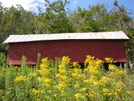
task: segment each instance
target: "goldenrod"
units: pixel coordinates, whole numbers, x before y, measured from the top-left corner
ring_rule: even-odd
[[[113,59],[114,58],[109,57],[111,58],[107,58],[107,56],[105,59],[106,63],[110,63],[114,62]]]
[[[61,96],[66,96],[66,92],[65,91],[61,91]]]
[[[108,69],[109,67],[109,70],[113,71],[117,70],[117,67],[115,65],[109,64]]]
[[[43,81],[46,83],[50,83],[52,80],[53,79],[46,78],[45,77]]]
[[[128,91],[125,92],[128,94],[132,94],[132,92]]]
[[[84,88],[80,89],[80,91],[86,91],[87,89],[88,88]]]
[[[103,76],[99,81],[100,84],[106,84],[110,79],[110,78]]]
[[[77,93],[74,95],[75,99],[81,98],[82,96],[82,94],[81,93]]]
[[[36,73],[32,73],[28,74],[28,76],[32,77],[36,76]]]
[[[14,80],[14,82],[20,82],[25,80],[27,78],[24,76],[18,76],[20,77],[16,77]]]
[[[58,70],[60,74],[62,74],[66,73],[66,70],[63,68],[59,68]]]
[[[36,95],[39,94],[44,93],[44,91],[35,89],[36,88],[34,88],[30,91]]]
[[[42,63],[50,61],[48,59],[48,57],[44,58],[42,58],[41,61]]]
[[[117,88],[121,89],[125,87],[126,86],[122,81],[118,81],[116,84]]]
[[[42,78],[40,77],[37,78],[38,81],[42,81]]]
[[[78,62],[73,62],[72,65],[72,67],[76,68],[80,68],[80,66]]]
[[[0,91],[3,91],[3,89],[0,89]]]
[[[56,95],[58,94],[53,94],[54,97],[58,96]]]
[[[62,88],[66,85],[59,83],[61,84],[59,84],[55,87],[59,90],[64,89]]]
[[[91,98],[95,96],[94,94],[89,94],[89,95]]]

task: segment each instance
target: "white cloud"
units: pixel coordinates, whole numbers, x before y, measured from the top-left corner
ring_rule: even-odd
[[[73,5],[76,5],[77,3],[77,1],[75,1],[77,0],[73,1]]]
[[[19,4],[23,7],[25,7],[23,8],[27,10],[31,9],[33,10],[33,8],[34,10],[36,6],[43,6],[44,2],[44,0],[0,0],[1,3],[2,1],[2,5],[5,7],[11,7],[12,5],[15,6],[18,4]]]

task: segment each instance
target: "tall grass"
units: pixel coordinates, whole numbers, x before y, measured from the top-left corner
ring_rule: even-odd
[[[0,62],[1,63],[0,72],[0,101],[133,101],[134,99],[134,77],[133,73],[129,74],[127,70],[122,69],[124,68],[119,68],[112,64],[110,64],[114,61],[110,58],[106,58],[105,61],[109,63],[109,71],[106,71],[103,66],[104,61],[95,58],[91,56],[87,56],[85,60],[85,64],[84,64],[86,68],[82,69],[81,69],[79,64],[77,62],[73,62],[69,61],[71,60],[68,56],[64,56],[61,58],[57,58],[54,60],[50,60],[49,58],[45,58],[41,59],[41,64],[38,64],[39,67],[35,66],[29,66],[24,63],[19,67],[11,65],[6,68],[5,69],[6,63],[7,62]]]

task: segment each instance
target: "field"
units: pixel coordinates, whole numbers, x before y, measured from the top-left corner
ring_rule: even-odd
[[[85,58],[84,69],[81,69],[79,64],[76,62],[71,62],[71,60],[68,56],[64,56],[61,58],[57,58],[54,60],[50,60],[48,57],[41,59],[41,63],[36,65],[37,66],[29,66],[25,64],[25,56],[23,59],[23,63],[19,66],[15,66],[11,65],[7,66],[5,56],[2,54],[0,54],[0,101],[134,101],[134,75],[132,71],[128,69],[124,69],[120,67],[118,67],[113,64],[114,60],[111,58],[105,58],[105,62],[110,64],[108,66],[109,70],[105,70],[103,65],[104,61],[97,59],[96,58],[89,55],[88,54]]]

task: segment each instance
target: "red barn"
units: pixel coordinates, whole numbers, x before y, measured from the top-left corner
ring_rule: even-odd
[[[50,57],[48,58],[53,59],[56,57],[68,56],[73,60],[71,61],[76,61],[80,63],[83,63],[85,59],[85,56],[88,55],[94,56],[100,59],[104,60],[105,57],[110,57],[114,58],[115,61],[120,62],[126,62],[126,55],[124,42],[129,39],[122,31],[117,31],[115,32],[98,32],[78,33],[71,33],[51,34],[45,34],[25,35],[11,35],[3,42],[9,44],[8,53],[8,62],[13,64],[14,65],[20,65],[21,63],[21,59],[23,55],[27,57],[27,64],[34,65],[37,63],[37,55],[39,52],[42,56],[42,58],[45,57]]]

